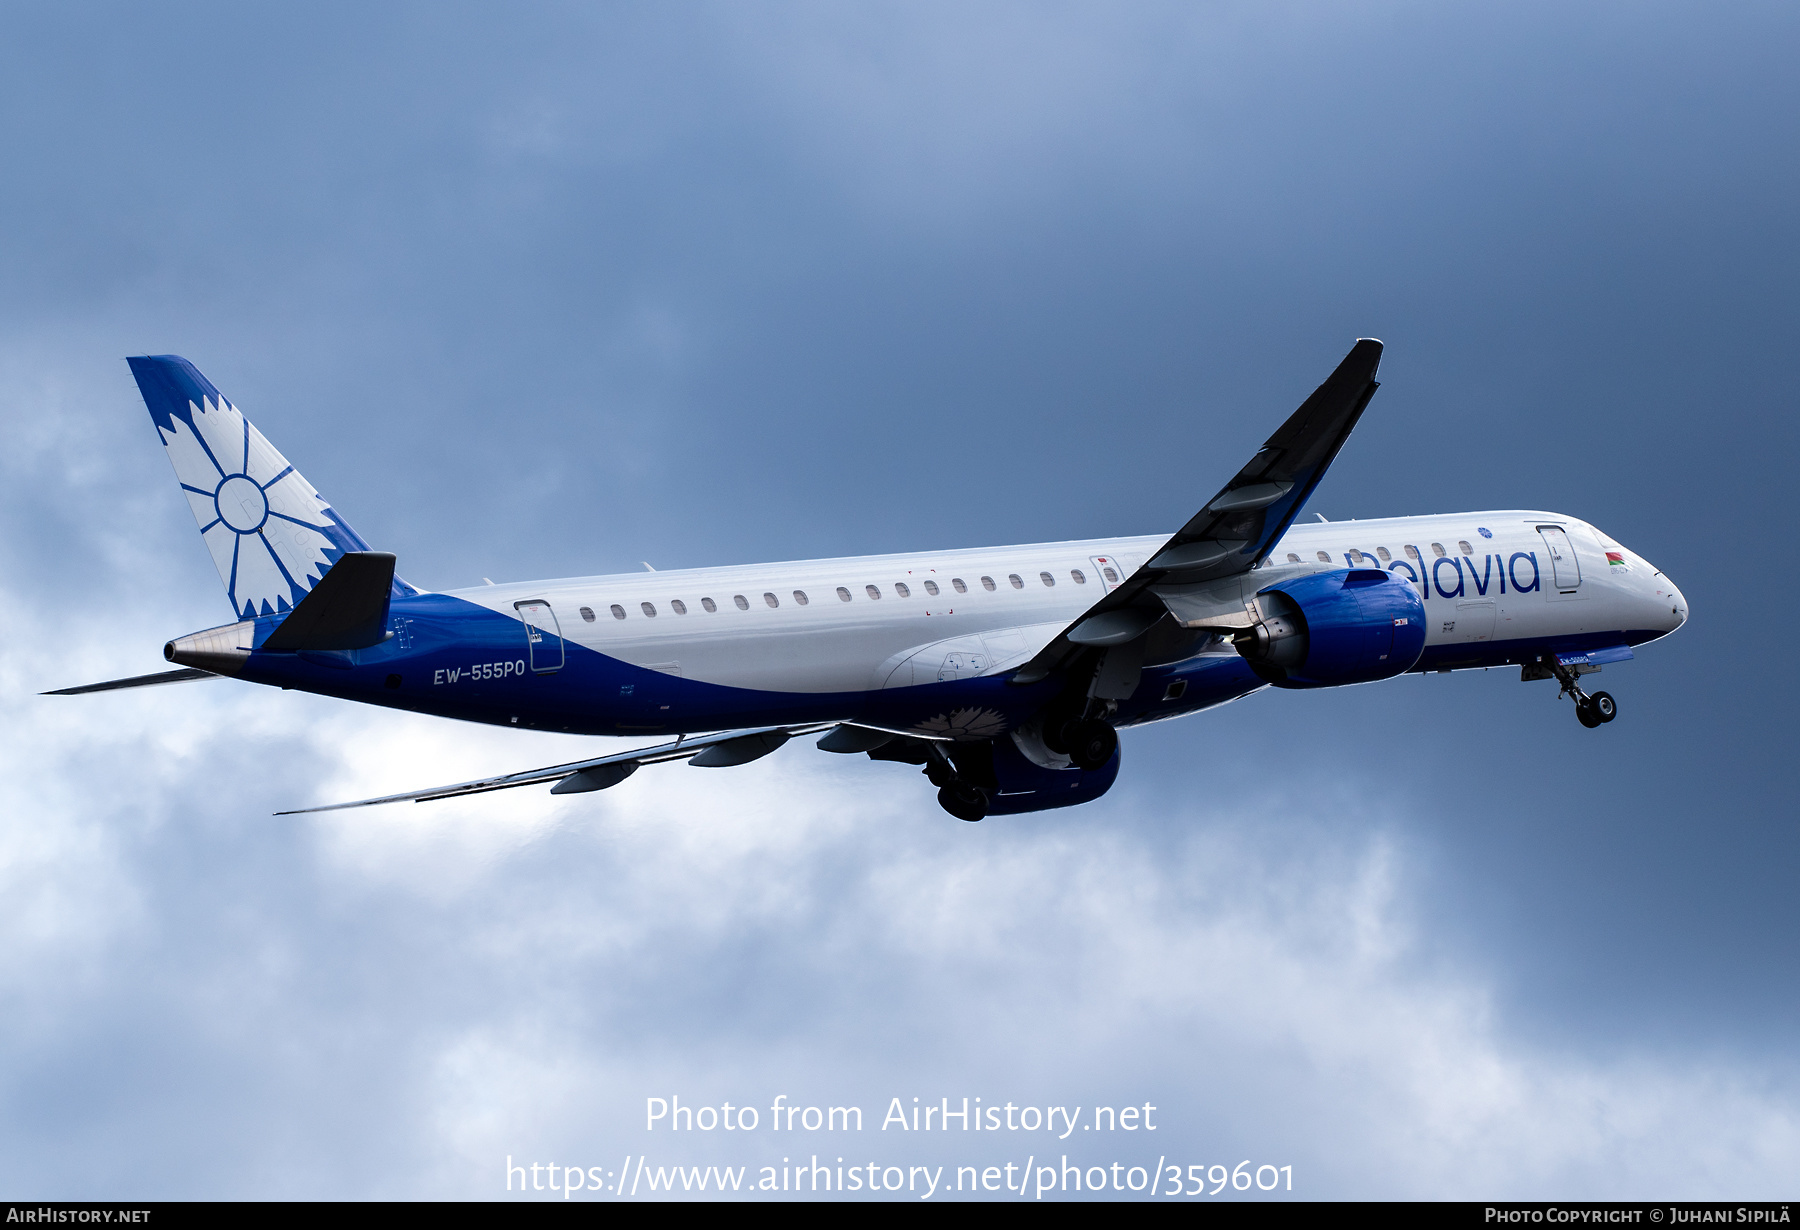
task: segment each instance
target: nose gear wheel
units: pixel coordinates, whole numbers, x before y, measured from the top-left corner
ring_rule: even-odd
[[[1560,662],[1554,655],[1545,655],[1541,661],[1543,666],[1551,672],[1560,683],[1559,699],[1565,695],[1573,698],[1577,719],[1585,728],[1593,729],[1612,721],[1617,715],[1617,703],[1610,693],[1603,691],[1588,694],[1580,688],[1576,671]]]

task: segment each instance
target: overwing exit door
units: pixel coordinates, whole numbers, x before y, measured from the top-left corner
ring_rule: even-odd
[[[515,609],[520,617],[526,633],[530,668],[535,673],[552,673],[564,666],[564,647],[556,617],[549,603],[542,600],[529,600],[515,603]]]
[[[1128,573],[1124,565],[1114,557],[1095,556],[1089,558],[1097,577],[1103,588],[1103,592],[1109,592],[1120,584]]]

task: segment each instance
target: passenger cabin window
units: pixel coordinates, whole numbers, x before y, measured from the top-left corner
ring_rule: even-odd
[[[626,613],[622,605],[616,604],[611,604],[610,609],[611,613],[616,620],[623,620],[626,618]]]
[[[879,588],[872,584],[865,585],[865,591],[868,597],[872,600],[879,600],[882,596]]]
[[[749,604],[747,599],[743,594],[734,595],[733,600],[738,609],[745,611],[749,610]]]
[[[1405,555],[1410,559],[1414,561],[1421,561],[1421,555],[1417,547],[1412,545],[1406,545],[1404,548]]]
[[[1024,584],[1020,576],[1016,574],[1009,574],[1008,579],[1012,587],[1016,589],[1022,589]]]
[[[894,589],[897,595],[904,598],[910,597],[910,589],[904,582],[894,584]]]
[[[716,613],[716,603],[710,597],[702,598],[702,606],[705,611],[709,613]]]
[[[1392,556],[1386,547],[1377,547],[1377,556],[1380,561],[1384,563],[1391,562]]]
[[[979,579],[985,590],[991,592],[996,590],[996,584],[992,577],[988,576],[983,576]]]
[[[798,605],[804,606],[809,604],[809,599],[806,593],[800,589],[793,591],[793,598]]]
[[[836,588],[836,593],[841,602],[849,602],[853,599],[850,592],[846,587],[840,586]]]
[[[1055,586],[1055,579],[1050,572],[1040,572],[1040,580],[1046,588]]]
[[[596,618],[594,611],[589,607],[584,606],[579,609],[582,618],[587,622],[594,622]]]
[[[1331,558],[1329,554],[1323,550],[1316,551],[1316,557],[1319,562],[1327,563],[1331,562]]]
[[[924,587],[928,596],[939,596],[940,589],[936,582],[928,579],[924,583]]]
[[[1446,557],[1447,551],[1441,543],[1434,542],[1430,544],[1435,557]]]
[[[1104,577],[1109,584],[1117,584],[1119,581],[1119,575],[1111,566],[1107,566],[1102,569]]]
[[[671,601],[671,607],[676,614],[684,616],[687,612],[687,607],[684,601],[677,599]]]
[[[1071,570],[1071,578],[1077,584],[1086,584],[1086,578],[1083,572],[1079,569]]]
[[[1472,556],[1473,552],[1473,548],[1469,542],[1463,540],[1459,540],[1458,545],[1459,549],[1464,556]]]
[[[967,587],[964,581],[960,578],[952,578],[952,586],[955,591],[960,594],[967,592]]]
[[[651,603],[647,601],[640,603],[641,610],[646,617],[652,618],[656,617],[657,613],[655,606]]]
[[[1364,560],[1364,554],[1358,549],[1353,548],[1348,553],[1350,561],[1355,564],[1361,564]]]
[[[763,597],[765,604],[772,609],[779,607],[779,601],[775,594],[771,592],[764,592]]]
[[[1297,553],[1289,552],[1286,557],[1288,562],[1296,564],[1302,561]]]

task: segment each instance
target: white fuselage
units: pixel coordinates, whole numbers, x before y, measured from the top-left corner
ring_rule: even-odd
[[[549,602],[564,639],[628,664],[730,687],[789,693],[856,692],[1014,669],[1093,605],[1119,579],[1127,577],[1168,540],[1153,536],[637,573],[484,586],[449,595],[512,617],[521,601]],[[1641,640],[1672,631],[1686,619],[1686,599],[1659,570],[1584,521],[1554,513],[1514,510],[1294,525],[1270,553],[1266,566],[1375,567],[1407,576],[1422,588],[1429,617],[1426,660],[1442,660],[1448,646],[1471,645],[1470,663],[1494,659],[1504,645],[1586,633],[1629,632]],[[1569,557],[1553,562],[1546,527],[1566,533]]]

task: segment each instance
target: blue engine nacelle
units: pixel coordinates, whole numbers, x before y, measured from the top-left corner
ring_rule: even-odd
[[[1410,582],[1378,569],[1351,569],[1309,575],[1262,590],[1256,599],[1262,618],[1254,627],[1233,637],[1237,649],[1260,678],[1277,687],[1310,688],[1375,681],[1400,675],[1415,666],[1422,652],[1426,635],[1424,603]]]
[[[1096,770],[1050,769],[1034,763],[1021,753],[1011,737],[1003,736],[993,741],[993,773],[999,789],[991,794],[988,814],[992,816],[1024,813],[1077,805],[1100,797],[1113,785],[1120,767],[1120,753],[1116,750],[1106,765]]]

